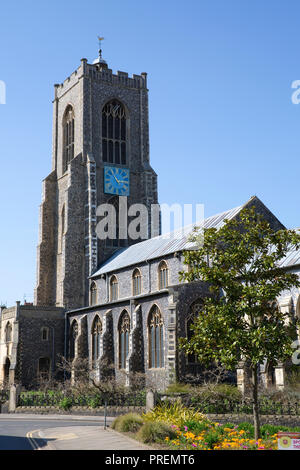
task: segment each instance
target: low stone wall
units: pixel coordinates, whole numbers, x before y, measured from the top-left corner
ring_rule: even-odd
[[[103,406],[95,408],[84,406],[74,406],[67,410],[64,410],[58,407],[46,406],[20,406],[16,408],[15,413],[42,414],[59,414],[64,415],[66,414],[100,416],[104,416],[104,408]],[[300,416],[284,415],[260,415],[261,424],[266,424],[279,425],[293,427],[300,427]],[[229,423],[238,424],[244,422],[248,422],[253,423],[252,415],[248,414],[208,414],[207,417],[211,420],[222,424]],[[116,406],[107,406],[107,416],[113,417],[133,412],[141,414],[147,411],[145,407],[126,406],[122,407]]]
[[[104,416],[104,408],[103,406],[95,408],[84,406],[74,406],[67,410],[58,407],[48,406],[20,406],[16,408],[15,413],[46,414],[57,414],[94,415]],[[116,406],[107,406],[107,416],[113,417],[133,412],[140,414],[146,411],[145,407],[126,406],[122,407]]]
[[[261,425],[265,424],[278,425],[293,427],[300,427],[300,416],[286,415],[261,415],[260,417]],[[221,424],[229,423],[238,424],[244,422],[249,422],[253,424],[253,419],[252,415],[248,414],[208,414],[209,419],[215,422],[219,422]]]

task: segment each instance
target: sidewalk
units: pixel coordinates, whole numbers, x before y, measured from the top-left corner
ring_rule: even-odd
[[[34,431],[30,437],[34,444],[42,439],[46,441],[46,446],[35,445],[38,450],[149,450],[154,449],[108,428],[104,430],[103,426],[73,426],[71,427],[60,427]]]

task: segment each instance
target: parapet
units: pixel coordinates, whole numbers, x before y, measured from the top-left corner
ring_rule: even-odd
[[[61,96],[78,81],[83,76],[87,76],[97,81],[110,83],[114,85],[124,86],[125,88],[147,89],[147,73],[142,73],[139,75],[134,74],[130,78],[126,72],[118,71],[115,75],[112,70],[106,67],[104,68],[99,68],[97,64],[88,64],[87,59],[83,58],[81,61],[81,65],[68,77],[60,84],[55,84],[55,98],[59,98]]]

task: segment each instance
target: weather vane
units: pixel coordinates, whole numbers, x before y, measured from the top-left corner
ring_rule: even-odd
[[[98,36],[99,46],[99,56],[101,60],[102,56],[102,45],[101,43],[104,39],[104,37],[102,37]]]

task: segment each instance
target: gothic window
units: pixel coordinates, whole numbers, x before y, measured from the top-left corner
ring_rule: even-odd
[[[119,323],[119,366],[122,370],[126,368],[126,360],[128,355],[129,349],[129,342],[130,322],[130,318],[128,313],[126,310],[122,312]]]
[[[12,327],[9,321],[6,325],[5,330],[5,342],[7,343],[12,341]]]
[[[72,360],[75,358],[76,352],[76,340],[78,336],[78,324],[76,320],[74,320],[71,326],[70,331],[70,360]]]
[[[63,120],[63,172],[67,171],[68,164],[74,157],[74,112],[72,106],[69,105],[66,109]]]
[[[126,142],[127,138],[126,119],[126,113],[125,108],[118,100],[111,100],[103,107],[102,114],[102,138],[103,160],[105,162],[126,165]]]
[[[191,304],[191,305],[189,309],[186,324],[186,336],[189,341],[192,337],[194,333],[193,329],[190,327],[193,325],[195,320],[199,313],[203,308],[203,302],[200,298]],[[187,354],[187,363],[189,364],[193,364],[198,363],[197,357],[193,354]]]
[[[100,355],[100,343],[102,331],[102,324],[100,319],[98,315],[94,319],[92,327],[92,357],[93,361],[95,361],[99,359]]]
[[[92,305],[96,305],[97,303],[97,286],[95,282],[92,282],[90,289],[90,304]]]
[[[43,357],[39,359],[38,368],[38,375],[40,379],[45,380],[49,380],[50,376],[50,361],[49,357]]]
[[[149,316],[148,322],[149,344],[149,368],[162,368],[164,365],[164,348],[163,327],[163,323],[161,313],[158,307],[154,305],[151,310]]]
[[[43,327],[41,330],[41,336],[43,341],[48,341],[49,339],[49,328],[47,327]]]
[[[167,287],[168,287],[168,267],[165,261],[162,261],[159,265],[158,276],[159,274],[159,289],[163,289]]]
[[[108,198],[107,204],[109,204],[113,206],[115,213],[115,236],[112,240],[112,238],[106,238],[105,243],[106,246],[113,247],[122,247],[126,246],[128,240],[119,238],[120,234],[120,213],[119,200],[119,196],[114,196],[109,199]],[[124,224],[128,223],[124,220]],[[121,214],[121,220],[122,218],[122,212]]]
[[[135,296],[141,294],[141,274],[139,270],[140,269],[135,269],[133,273],[132,279],[133,283],[133,295]]]
[[[116,276],[113,275],[110,280],[110,300],[113,301],[117,300],[118,298],[118,281],[116,277]]]
[[[5,364],[4,367],[4,384],[6,387],[9,383],[9,379],[10,365],[11,365],[10,362],[9,358],[6,358]]]

